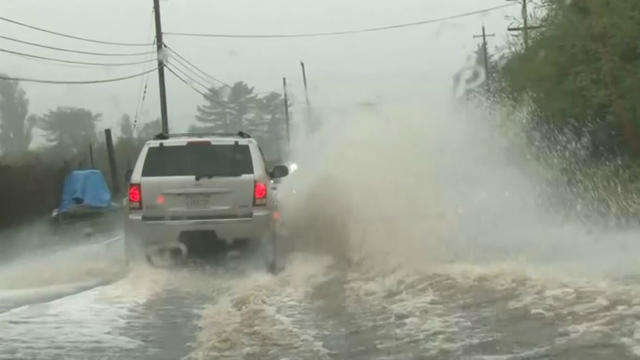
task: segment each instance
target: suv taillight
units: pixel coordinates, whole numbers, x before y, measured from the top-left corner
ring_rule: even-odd
[[[129,208],[132,209],[140,209],[142,208],[141,189],[141,185],[139,184],[131,184],[130,183],[128,192]]]
[[[266,205],[267,201],[267,185],[264,183],[257,181],[256,180],[254,187],[254,206],[261,206]]]

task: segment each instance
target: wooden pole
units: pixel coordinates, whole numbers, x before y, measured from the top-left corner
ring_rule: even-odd
[[[310,105],[309,97],[308,92],[308,87],[306,71],[305,65],[303,61],[300,62],[302,71],[304,87],[305,91],[305,98],[307,107],[311,106]]]
[[[484,58],[485,74],[485,80],[488,92],[490,90],[490,74],[489,61],[488,50],[487,37],[492,37],[496,34],[486,34],[485,27],[483,24],[482,29],[482,35],[475,35],[474,38],[482,38],[483,54]]]
[[[120,188],[119,184],[117,166],[115,157],[115,153],[113,144],[111,130],[109,129],[104,129],[105,137],[108,156],[111,173],[112,185],[112,191],[114,195],[119,194],[120,192]]]
[[[286,77],[283,77],[283,89],[284,107],[285,115],[286,131],[287,143],[290,144],[290,127],[289,106],[288,99],[287,86],[287,82]]]
[[[92,169],[95,169],[95,165],[93,151],[93,145],[91,144],[89,144],[89,150],[90,164]]]
[[[155,29],[156,31],[156,46],[157,54],[159,85],[161,113],[162,134],[169,134],[166,92],[164,67],[165,69],[165,62],[164,48],[161,23],[160,7],[159,0],[154,0]]]

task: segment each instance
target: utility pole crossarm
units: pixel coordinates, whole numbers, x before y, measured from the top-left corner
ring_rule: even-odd
[[[525,29],[532,30],[541,29],[545,27],[542,25],[533,25],[531,26],[526,27],[528,28],[522,27],[508,27],[508,31],[524,31]]]
[[[522,1],[522,12],[523,26],[519,27],[509,27],[508,30],[511,31],[523,32],[523,39],[525,50],[527,50],[530,42],[529,31],[543,28],[543,25],[529,25],[528,6],[527,0],[519,0]]]

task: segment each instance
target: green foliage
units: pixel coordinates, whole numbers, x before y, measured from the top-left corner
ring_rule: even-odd
[[[202,126],[193,128],[203,131],[227,133],[234,133],[243,130],[245,131],[256,104],[257,98],[254,93],[254,89],[249,87],[244,82],[237,82],[230,88],[225,87],[217,88],[210,88],[205,99],[208,103],[197,108],[198,114],[196,118],[198,122],[202,123]]]
[[[0,148],[4,155],[14,156],[25,152],[28,148],[32,139],[32,130],[35,125],[36,121],[34,116],[27,117],[29,104],[25,91],[21,88],[18,81],[0,80]]]
[[[137,137],[139,141],[146,141],[151,139],[157,135],[162,132],[161,118],[158,118],[152,121],[147,122],[138,127],[137,132]]]
[[[569,132],[579,137],[590,139],[591,157],[598,158],[623,155],[639,157],[640,151],[640,0],[544,0],[548,11],[540,21],[546,27],[536,33],[529,49],[510,54],[500,72],[503,88],[499,89],[503,96],[515,102],[531,101],[538,112],[534,120],[540,125]]]
[[[268,159],[281,159],[281,151],[284,142],[285,132],[283,101],[281,95],[272,92],[264,96],[259,96],[254,92],[254,88],[250,87],[243,82],[237,82],[231,87],[210,88],[205,98],[206,104],[198,107],[196,119],[199,124],[191,127],[190,132],[235,133],[239,131],[245,131],[257,139]]]
[[[39,126],[45,133],[46,140],[52,144],[55,150],[59,151],[63,154],[74,154],[85,153],[89,145],[97,142],[96,127],[96,122],[100,120],[101,114],[94,114],[90,111],[86,109],[69,107],[59,107],[55,110],[51,110],[42,117],[39,122]]]
[[[128,114],[124,114],[121,118],[120,123],[120,134],[122,138],[131,139],[134,137],[134,127],[130,117]]]

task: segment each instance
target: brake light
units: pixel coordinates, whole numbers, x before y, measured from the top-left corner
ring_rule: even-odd
[[[259,182],[255,182],[254,189],[254,205],[266,205],[267,201],[267,186],[265,183]]]
[[[128,192],[129,206],[130,209],[140,209],[142,208],[141,199],[141,188],[140,184],[131,184],[130,183]]]

